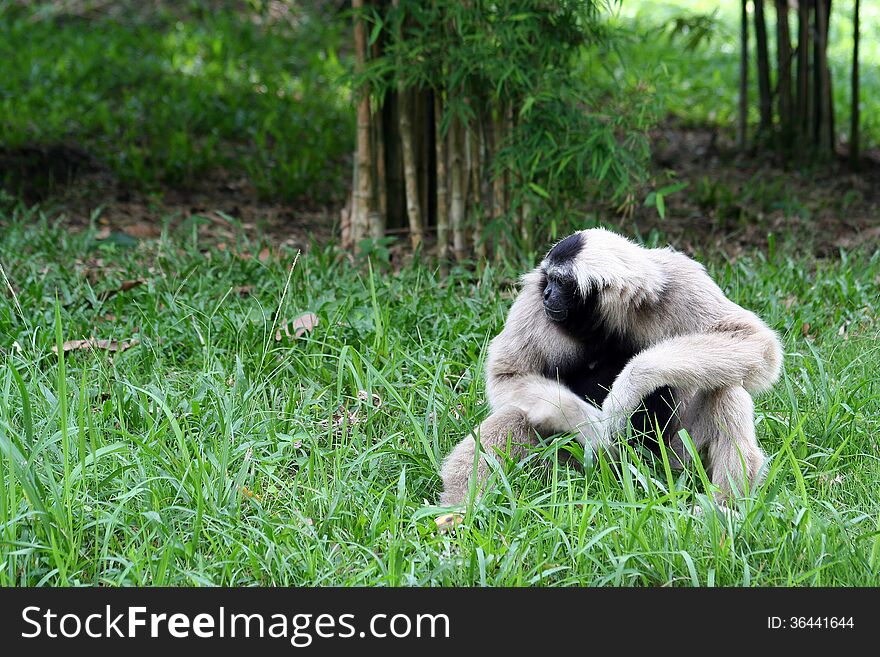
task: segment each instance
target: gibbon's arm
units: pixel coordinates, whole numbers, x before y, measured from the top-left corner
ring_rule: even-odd
[[[537,431],[543,436],[566,432],[575,432],[580,443],[595,446],[602,436],[602,413],[599,409],[578,396],[563,384],[537,374],[526,374],[493,381],[491,400],[493,411],[513,407],[522,411]]]
[[[781,348],[777,335],[747,310],[742,311],[742,321],[727,330],[715,330],[668,338],[634,356],[617,377],[603,405],[602,413],[606,424],[606,441],[622,430],[628,417],[638,408],[645,396],[664,385],[690,392],[710,391],[740,386],[753,393],[768,389],[778,379],[782,358]]]

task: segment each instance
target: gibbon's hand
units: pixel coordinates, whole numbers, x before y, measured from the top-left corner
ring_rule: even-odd
[[[615,444],[617,437],[625,434],[628,420],[639,400],[630,398],[626,393],[630,391],[621,386],[615,385],[605,399],[601,409],[601,429],[603,437],[603,443],[609,447]]]
[[[608,438],[609,434],[606,427],[606,422],[600,411],[598,411],[591,417],[580,422],[576,427],[576,440],[586,449],[590,449],[595,456],[598,450],[603,449],[608,449],[610,445]]]

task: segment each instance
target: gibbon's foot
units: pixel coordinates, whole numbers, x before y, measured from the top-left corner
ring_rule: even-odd
[[[474,434],[468,436],[457,445],[444,460],[440,474],[443,481],[443,491],[440,498],[440,503],[445,506],[461,505],[466,501],[469,493],[471,481],[474,480],[477,487],[477,497],[479,497],[490,480],[491,471],[487,455],[500,462],[507,458],[519,460],[525,457],[530,447],[538,444],[538,434],[524,412],[518,408],[508,407],[489,416],[477,429]],[[479,458],[476,452],[477,446],[474,435],[479,438],[480,451]]]

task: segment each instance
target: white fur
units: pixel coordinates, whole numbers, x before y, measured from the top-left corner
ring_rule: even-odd
[[[487,394],[493,415],[481,426],[479,443],[497,448],[513,432],[533,443],[535,432],[544,436],[576,430],[583,444],[614,454],[615,437],[625,429],[627,420],[649,394],[663,386],[670,386],[681,405],[679,417],[699,448],[706,448],[714,482],[726,493],[756,483],[764,458],[755,437],[751,394],[769,389],[779,377],[783,353],[777,336],[761,319],[728,299],[699,263],[669,248],[647,249],[603,228],[580,231],[582,248],[569,266],[583,295],[595,290],[599,295],[598,310],[610,330],[628,337],[638,351],[618,375],[600,410],[563,385],[542,375],[556,365],[578,359],[585,348],[544,315],[541,285],[542,273],[565,267],[545,260],[540,267],[522,277],[522,290],[510,310],[504,329],[490,344],[486,370]],[[460,503],[465,497],[469,477],[460,470],[469,453],[472,464],[477,443],[469,436],[443,465],[444,503]],[[682,463],[689,457],[680,444],[672,446]]]

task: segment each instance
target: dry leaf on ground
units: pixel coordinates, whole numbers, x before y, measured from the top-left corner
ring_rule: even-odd
[[[161,234],[161,228],[154,223],[150,222],[138,222],[122,227],[122,231],[132,237],[138,239],[147,239],[159,237]]]
[[[98,296],[99,300],[105,301],[122,292],[125,292],[146,283],[146,280],[141,279],[124,280],[119,287],[115,289],[105,291]]]
[[[276,331],[275,337],[276,341],[282,341],[282,331],[284,336],[294,339],[298,338],[308,332],[310,332],[318,325],[319,321],[318,317],[314,313],[308,312],[301,315],[292,321],[284,320],[281,325]]]
[[[313,313],[308,312],[300,316],[294,320],[292,326],[296,337],[301,337],[304,333],[313,331],[312,330],[317,326],[319,321],[317,316]]]

